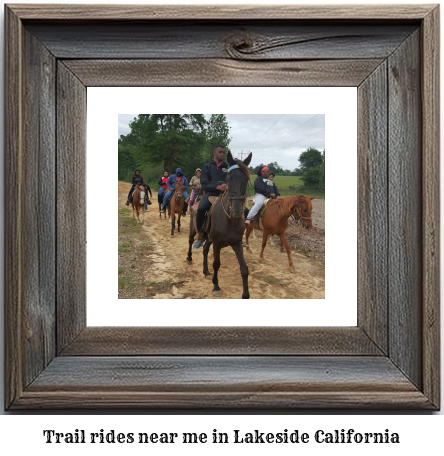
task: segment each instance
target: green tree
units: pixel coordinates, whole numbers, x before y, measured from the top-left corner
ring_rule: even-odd
[[[132,143],[133,155],[137,163],[148,163],[155,166],[162,165],[163,169],[174,172],[177,167],[184,167],[197,159],[200,161],[202,148],[205,142],[205,134],[206,118],[201,114],[141,114],[130,124],[131,132],[124,140]]]
[[[225,146],[227,153],[229,149],[228,146],[232,138],[229,137],[229,132],[230,128],[227,121],[225,114],[212,114],[210,118],[207,122],[206,129],[205,154],[206,158],[211,158],[213,149],[217,145],[221,145]]]
[[[322,154],[322,162],[320,166],[319,187],[321,190],[325,190],[325,148]]]
[[[322,164],[322,156],[321,152],[316,149],[310,147],[310,148],[300,154],[299,159],[300,165],[300,169],[304,172],[309,169],[313,168],[318,167]]]
[[[311,168],[305,170],[302,176],[302,179],[304,183],[304,187],[312,189],[317,189],[319,188],[320,176],[320,166]]]

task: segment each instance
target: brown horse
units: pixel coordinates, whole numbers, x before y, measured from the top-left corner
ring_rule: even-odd
[[[171,232],[171,236],[169,237],[174,237],[175,223],[177,214],[178,218],[178,234],[180,234],[180,221],[183,211],[184,204],[183,191],[183,187],[184,183],[183,179],[180,181],[175,181],[175,185],[176,184],[174,193],[171,198],[169,204],[168,211],[168,215],[171,220],[172,227]]]
[[[139,223],[143,225],[145,209],[144,210],[145,191],[143,185],[138,185],[135,189],[132,196],[132,198],[133,218],[135,218],[135,216],[134,212],[136,212],[137,216],[137,223]],[[139,216],[140,210],[142,214],[142,221],[140,222]]]
[[[243,282],[243,291],[242,298],[247,300],[250,296],[248,286],[248,267],[245,262],[243,255],[242,239],[244,230],[244,219],[243,214],[247,185],[250,179],[250,174],[248,168],[252,156],[251,152],[244,162],[233,158],[229,151],[226,159],[230,167],[227,179],[228,189],[224,193],[221,199],[212,208],[209,233],[206,234],[206,240],[203,250],[204,261],[203,270],[206,278],[213,279],[213,294],[220,297],[222,293],[218,283],[218,271],[220,267],[220,252],[223,247],[231,246],[237,257]],[[195,210],[192,214],[190,225],[189,248],[187,259],[188,264],[192,264],[192,247],[196,233],[196,223]],[[213,245],[213,268],[214,276],[212,277],[208,269],[208,253],[211,245]]]
[[[248,244],[249,237],[254,228],[263,232],[262,247],[260,255],[261,261],[264,261],[264,251],[267,241],[269,235],[278,235],[281,242],[281,252],[284,246],[288,256],[289,264],[289,268],[291,272],[295,271],[291,255],[290,248],[285,235],[289,217],[293,215],[308,229],[312,228],[312,221],[311,217],[312,207],[312,200],[316,197],[308,197],[304,195],[297,195],[299,196],[279,197],[274,200],[269,201],[268,205],[262,218],[263,229],[258,226],[258,219],[256,218],[248,225],[246,225],[246,243]],[[251,253],[249,245],[246,250]]]

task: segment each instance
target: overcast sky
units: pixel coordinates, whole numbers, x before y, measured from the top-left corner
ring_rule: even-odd
[[[268,114],[226,114],[227,121],[230,127],[230,135],[231,140],[229,146],[235,158],[241,158],[240,153],[249,151],[253,152],[251,166],[256,166],[262,163],[266,164],[276,161],[282,168],[292,170],[299,166],[298,156],[310,147],[323,151],[325,147],[325,114]],[[119,120],[118,137],[130,133],[129,124],[138,114],[119,114]],[[210,114],[204,115],[209,118]]]

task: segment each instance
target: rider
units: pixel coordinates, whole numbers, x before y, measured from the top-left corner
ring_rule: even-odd
[[[195,198],[199,191],[202,187],[200,181],[201,173],[201,169],[197,167],[196,171],[196,175],[192,177],[191,181],[190,182],[190,187],[192,187],[192,190],[190,198],[190,205],[191,207],[194,203]]]
[[[274,171],[270,171],[268,179],[272,180],[274,185],[273,192],[274,194],[275,192],[276,197],[281,196],[278,190],[275,181],[274,183],[274,178],[276,175]]]
[[[167,183],[168,191],[165,195],[163,201],[162,209],[159,213],[165,213],[165,209],[170,197],[175,191],[176,185],[175,181],[180,182],[182,179],[184,183],[183,188],[183,196],[184,200],[188,198],[188,193],[187,195],[186,189],[188,186],[188,182],[185,176],[184,176],[181,168],[176,168],[176,174],[171,175],[168,179]],[[185,216],[186,214],[187,206],[185,202],[182,215]]]
[[[126,206],[127,204],[128,207],[130,198],[134,190],[137,185],[144,184],[143,178],[140,174],[140,170],[136,169],[133,176],[132,177],[132,186],[128,194],[127,200],[125,204]]]
[[[245,221],[246,224],[249,224],[261,208],[266,198],[270,198],[275,199],[276,195],[274,192],[275,185],[273,180],[268,179],[269,173],[269,169],[265,166],[258,171],[258,176],[255,180],[254,185],[255,197],[254,195],[255,203],[250,210]]]
[[[211,208],[211,204],[208,199],[211,196],[218,196],[226,190],[228,189],[227,180],[227,175],[228,165],[224,161],[225,151],[225,147],[221,145],[216,145],[213,151],[214,160],[204,165],[201,173],[200,182],[205,194],[200,201],[197,211],[196,218],[196,228],[199,237],[192,249],[197,249],[202,246],[203,242],[201,230],[204,222],[206,212]]]
[[[161,177],[158,183],[158,184],[160,187],[158,193],[158,204],[161,206],[164,193],[167,189],[168,173],[166,170],[163,175],[163,177]]]

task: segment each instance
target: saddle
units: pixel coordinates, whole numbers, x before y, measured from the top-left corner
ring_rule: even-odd
[[[211,208],[210,209],[205,215],[204,223],[202,227],[202,231],[206,233],[209,231],[211,223],[211,215],[213,210],[216,205],[216,203],[222,199],[222,194],[218,196],[209,196],[208,200],[211,204]],[[195,204],[191,208],[193,212],[196,212],[200,203],[200,200]]]
[[[272,198],[266,198],[264,201],[263,206],[252,220],[256,221],[259,228],[263,230],[262,219],[268,204],[271,199]],[[255,203],[255,201],[254,197],[248,197],[246,203],[246,207],[249,211],[252,208]]]

